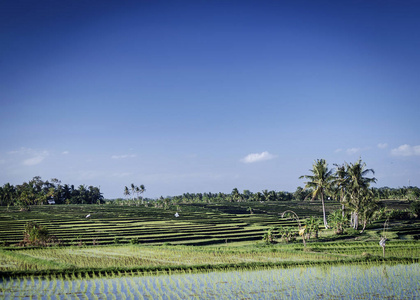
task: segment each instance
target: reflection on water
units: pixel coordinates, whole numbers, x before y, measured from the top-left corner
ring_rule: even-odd
[[[0,299],[7,299],[420,299],[420,264],[401,265],[387,265],[367,266],[359,265],[280,269],[253,271],[216,272],[201,274],[184,274],[152,276],[81,279],[71,280],[59,279],[37,279],[33,278],[5,280],[0,282]]]

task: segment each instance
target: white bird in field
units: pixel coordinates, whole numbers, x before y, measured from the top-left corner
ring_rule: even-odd
[[[179,215],[176,211],[175,216],[175,217],[179,217]]]
[[[85,216],[87,217],[85,218],[89,218],[91,215],[92,214],[89,214]]]

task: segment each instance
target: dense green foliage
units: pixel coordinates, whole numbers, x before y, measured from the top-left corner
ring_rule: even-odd
[[[18,206],[24,209],[29,207],[31,205],[42,205],[50,203],[54,201],[55,204],[98,204],[103,203],[103,196],[98,187],[81,185],[76,189],[74,185],[62,184],[60,180],[55,179],[44,181],[38,175],[31,180],[20,185],[14,186],[8,183],[4,184],[0,189],[0,206]]]

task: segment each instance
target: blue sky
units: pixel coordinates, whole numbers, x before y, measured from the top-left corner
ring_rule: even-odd
[[[123,187],[132,183],[146,185],[146,197],[177,195],[186,192],[230,192],[234,189],[292,191],[305,184],[298,177],[307,173],[315,159],[324,158],[330,165],[356,161],[359,157],[376,171],[377,186],[420,186],[420,38],[420,1],[103,1],[41,1],[3,1],[0,5],[0,183],[20,184],[38,175],[44,179],[59,178],[63,183],[100,186],[106,198],[123,197]]]

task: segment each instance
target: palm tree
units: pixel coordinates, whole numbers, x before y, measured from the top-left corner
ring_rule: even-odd
[[[270,192],[266,189],[262,191],[263,195],[265,201],[270,201],[272,196],[272,194],[270,194]]]
[[[145,190],[146,190],[144,185],[143,184],[138,187],[136,187],[136,191],[138,195],[138,198],[141,198],[141,202],[144,203],[143,199],[144,198],[139,196],[145,192]]]
[[[124,192],[124,197],[125,195],[128,199],[129,194],[130,196],[130,191],[128,187],[126,186],[125,185]]]
[[[239,202],[241,198],[241,194],[239,192],[237,188],[234,188],[232,191],[231,196],[232,194],[232,199],[235,201]]]
[[[353,210],[351,217],[351,223],[354,229],[357,229],[359,221],[358,218],[359,213],[363,210],[363,206],[367,206],[367,205],[373,198],[373,196],[369,190],[370,183],[376,183],[376,178],[369,178],[365,176],[369,173],[374,173],[374,169],[366,169],[366,164],[359,159],[356,163],[352,164],[346,164],[346,170],[348,178],[347,188],[349,197],[347,203]]]
[[[133,200],[134,200],[136,191],[136,187],[132,182],[131,187],[131,192],[133,196]]]
[[[366,228],[367,223],[371,221],[375,214],[380,208],[379,204],[376,201],[372,200],[373,192],[369,188],[368,193],[364,194],[364,204],[360,213],[360,217],[363,225],[363,227],[360,233],[363,233]]]
[[[322,208],[323,212],[323,220],[325,228],[328,228],[328,225],[326,215],[324,199],[324,194],[329,191],[335,178],[334,178],[332,170],[329,169],[327,164],[324,159],[317,159],[313,165],[313,169],[309,170],[313,175],[303,175],[299,177],[300,179],[305,178],[309,180],[305,184],[305,188],[313,188],[312,196],[312,200],[319,196],[321,197]]]
[[[336,172],[335,173],[335,183],[337,195],[341,204],[342,204],[342,216],[344,219],[345,213],[345,201],[347,189],[347,187],[349,183],[349,178],[348,174],[346,170],[346,166],[344,164],[342,165],[334,164],[337,168]]]
[[[253,195],[254,200],[259,202],[262,201],[263,197],[263,194],[260,192],[258,192]]]

